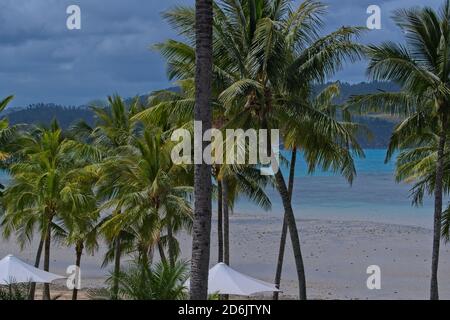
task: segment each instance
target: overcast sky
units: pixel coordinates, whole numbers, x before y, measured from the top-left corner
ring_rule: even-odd
[[[162,19],[160,13],[175,5],[191,5],[195,0],[0,0],[0,98],[13,93],[16,97],[12,106],[23,106],[38,102],[50,102],[68,105],[80,105],[95,99],[104,99],[108,94],[118,93],[125,97],[141,94],[170,86],[166,76],[164,62],[157,54],[149,49],[150,45],[175,35]],[[329,13],[325,18],[327,24],[324,33],[343,25],[365,25],[368,15],[365,11],[370,4],[379,5],[382,11],[382,29],[371,31],[364,38],[364,42],[376,42],[388,40],[401,40],[401,34],[390,20],[392,10],[401,7],[408,7],[416,5],[427,5],[438,7],[444,0],[327,0]],[[344,81],[357,82],[366,80],[364,72],[365,66],[363,62],[346,67],[337,77]],[[73,3],[81,7],[82,30],[68,30],[66,26],[66,8]]]

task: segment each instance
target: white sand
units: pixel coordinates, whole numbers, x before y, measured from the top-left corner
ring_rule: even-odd
[[[431,230],[419,227],[368,222],[346,221],[298,220],[303,254],[306,270],[307,286],[309,298],[318,299],[428,299],[429,284],[432,236]],[[281,218],[264,215],[255,217],[239,215],[233,215],[230,222],[231,242],[231,266],[240,271],[267,281],[273,281],[276,265],[281,227]],[[101,248],[94,256],[83,255],[82,265],[83,287],[100,287],[109,269],[99,269],[105,248]],[[297,293],[295,266],[289,237],[282,283],[283,298],[293,298]],[[440,295],[442,299],[450,299],[450,254],[447,246],[442,244],[439,276],[440,284]],[[51,271],[63,274],[66,267],[74,262],[74,250],[55,245],[52,255]],[[37,242],[27,247],[21,252],[12,240],[6,243],[3,239],[0,248],[0,257],[12,253],[33,264]],[[381,269],[381,290],[369,290],[366,285],[367,276],[366,270],[369,265],[378,265]],[[213,222],[211,265],[217,261],[217,241],[216,224]],[[185,235],[179,235],[184,258],[188,258],[192,239]]]

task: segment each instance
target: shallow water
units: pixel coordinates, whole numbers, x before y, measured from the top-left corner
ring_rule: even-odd
[[[411,205],[411,201],[409,197],[411,185],[395,182],[393,173],[395,165],[394,161],[385,164],[384,159],[386,151],[382,149],[365,149],[366,159],[356,159],[357,176],[351,186],[343,177],[336,174],[319,170],[312,175],[308,175],[301,154],[297,158],[295,183],[293,197],[293,204],[295,215],[299,218],[312,219],[357,220],[383,222],[430,227],[432,223],[432,217],[433,213],[432,202],[429,198],[425,199],[423,206],[418,208]],[[273,206],[271,212],[263,214],[280,215],[283,211],[281,200],[276,190],[268,189],[267,191],[272,201]],[[242,213],[251,213],[262,212],[259,208],[251,204],[245,199],[241,199],[236,206],[235,211]],[[286,180],[287,180],[287,169],[282,169]],[[283,156],[291,158],[287,152]]]
[[[424,205],[418,208],[412,206],[409,196],[411,185],[395,182],[393,173],[395,166],[395,162],[384,163],[386,149],[366,149],[365,153],[366,157],[355,161],[357,175],[351,187],[347,181],[338,174],[318,170],[312,175],[307,174],[305,164],[300,153],[297,158],[295,183],[293,198],[293,206],[296,217],[304,219],[360,220],[432,227],[433,213],[432,202],[430,198],[425,199]],[[241,213],[282,216],[283,210],[281,200],[276,190],[269,188],[267,192],[272,202],[272,208],[271,212],[265,212],[244,198],[240,199],[235,207],[235,211]],[[4,184],[8,182],[8,176],[0,171],[0,182]],[[283,152],[284,157],[290,160],[290,152]],[[288,175],[285,167],[283,171],[286,181]],[[448,202],[444,201],[444,205]]]

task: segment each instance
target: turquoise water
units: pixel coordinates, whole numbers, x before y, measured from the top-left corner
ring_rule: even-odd
[[[8,183],[10,179],[9,175],[2,170],[0,170],[0,183],[4,185]]]
[[[384,162],[386,154],[386,149],[364,149],[365,158],[355,158],[355,163],[357,174],[368,174],[372,173],[379,174],[388,174],[392,175],[395,169],[395,158],[389,162],[385,164]],[[303,159],[301,153],[298,153],[296,164],[296,177],[301,177],[308,176],[307,169]],[[313,175],[316,176],[335,176],[340,175],[332,172],[322,171],[319,167]],[[289,161],[291,157],[291,152],[286,151],[282,151],[282,155]],[[283,172],[287,178],[288,168],[283,168]]]
[[[345,179],[336,174],[319,170],[313,175],[307,174],[304,162],[300,154],[297,158],[295,183],[293,197],[293,208],[297,217],[306,219],[361,220],[425,226],[429,228],[432,224],[432,203],[431,199],[425,199],[424,206],[419,208],[411,206],[409,195],[411,185],[395,182],[393,176],[395,161],[384,164],[385,150],[381,149],[365,149],[366,158],[356,160],[357,175],[351,187]],[[272,202],[272,208],[271,212],[266,212],[252,204],[245,198],[239,200],[235,208],[236,212],[247,214],[268,215],[276,215],[281,217],[283,210],[282,203],[277,191],[271,188],[267,190]],[[8,177],[4,172],[0,172],[0,183],[7,183]],[[287,169],[283,168],[285,179],[287,179]],[[284,156],[290,159],[290,154],[285,151]]]
[[[294,193],[293,194],[293,208],[297,217],[307,219],[319,219],[360,220],[425,226],[430,227],[432,223],[432,201],[426,198],[423,207],[416,208],[412,206],[409,196],[411,185],[395,182],[393,174],[395,165],[395,159],[389,163],[384,163],[386,150],[380,149],[369,149],[365,151],[366,158],[356,160],[357,175],[351,187],[345,179],[336,174],[319,170],[312,175],[307,174],[304,162],[300,154],[297,158]],[[272,201],[272,211],[265,213],[259,208],[251,204],[245,199],[240,200],[236,206],[235,211],[240,213],[281,215],[283,211],[281,200],[276,190],[268,189],[267,191]],[[286,181],[287,179],[287,169],[283,169]],[[290,153],[284,152],[284,156],[290,158]]]

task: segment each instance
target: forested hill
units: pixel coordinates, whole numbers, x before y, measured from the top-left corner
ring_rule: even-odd
[[[22,123],[29,124],[49,124],[53,119],[57,119],[62,128],[68,128],[72,124],[82,119],[92,125],[94,122],[94,116],[90,109],[86,106],[63,106],[55,104],[51,104],[37,103],[24,108],[19,108],[9,109],[4,113],[12,124]],[[378,116],[374,116],[357,117],[357,121],[367,126],[374,136],[370,142],[360,138],[363,147],[370,148],[383,148],[388,144],[390,135],[396,122],[393,120]],[[392,84],[386,83],[363,83],[355,84],[341,83],[341,96],[338,102],[341,103],[353,95],[368,93],[379,91],[396,91],[396,89]],[[315,90],[320,91],[324,86],[318,86]],[[147,96],[141,96],[142,101],[146,100]],[[172,87],[171,90],[176,90]]]
[[[82,119],[92,125],[94,122],[94,116],[91,110],[87,107],[64,106],[53,104],[46,104],[40,103],[31,105],[25,108],[21,108],[17,110],[9,110],[6,116],[12,124],[49,124],[53,119],[57,119],[61,127],[66,129],[72,124]]]

